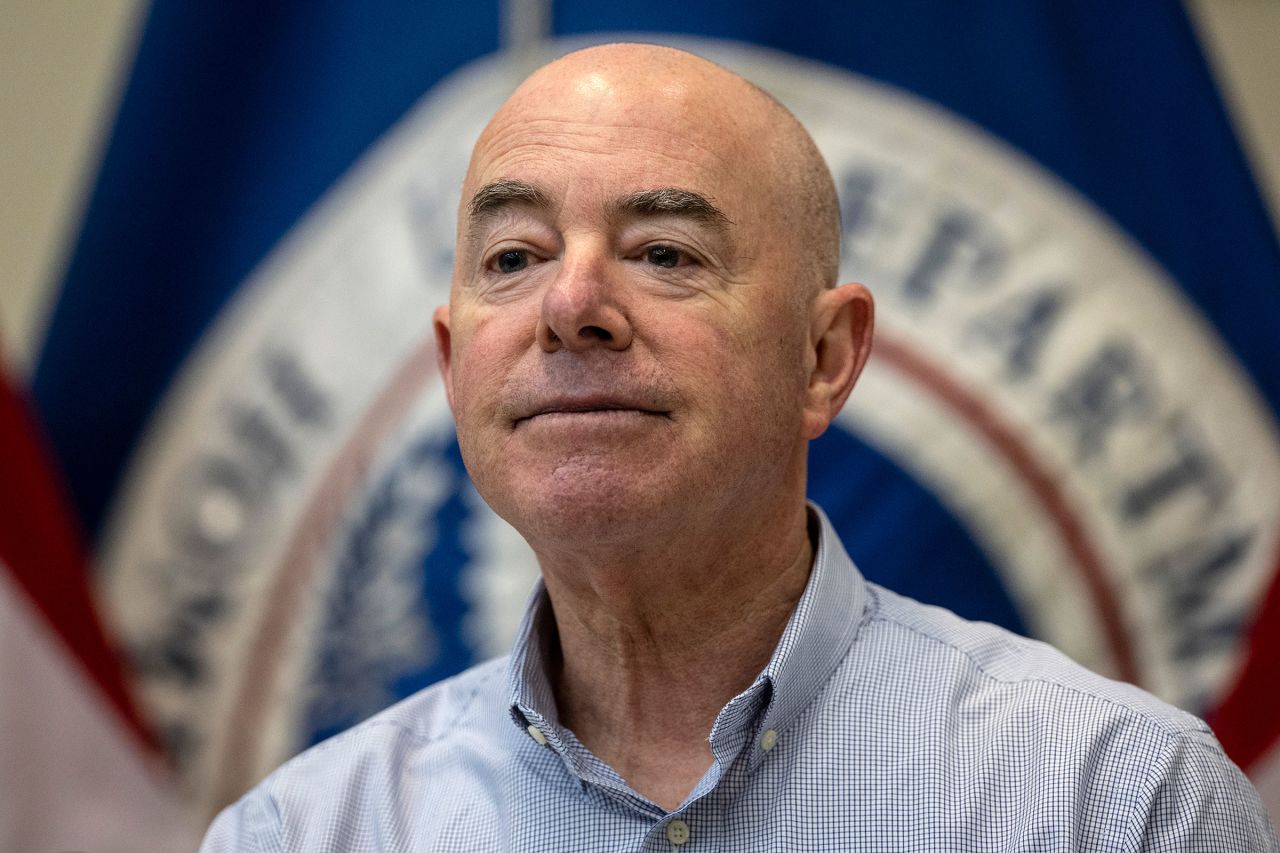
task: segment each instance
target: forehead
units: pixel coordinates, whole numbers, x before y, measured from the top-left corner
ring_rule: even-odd
[[[710,108],[707,90],[695,81],[670,80],[650,86],[640,86],[631,81],[617,82],[602,74],[587,74],[577,79],[523,87],[495,117],[476,145],[464,190],[464,200],[485,184],[504,179],[525,181],[539,186],[559,203],[586,202],[598,204],[636,190],[678,185],[708,196],[729,207],[742,207],[752,182],[760,179],[741,119],[730,110]]]

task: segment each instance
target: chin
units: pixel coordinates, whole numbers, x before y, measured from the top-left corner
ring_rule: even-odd
[[[670,498],[647,473],[610,471],[596,469],[572,471],[560,468],[542,477],[523,477],[509,489],[503,490],[504,498],[490,501],[490,506],[532,543],[543,541],[560,545],[576,542],[596,546],[624,542],[647,532],[650,537],[656,525],[661,525],[672,506]]]

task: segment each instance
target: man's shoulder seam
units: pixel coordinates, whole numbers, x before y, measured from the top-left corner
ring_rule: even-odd
[[[428,686],[417,693],[337,735],[310,748],[300,755],[322,754],[374,729],[389,728],[397,729],[417,746],[425,746],[443,740],[458,727],[461,721],[471,709],[482,690],[504,671],[499,660],[490,660],[455,676]],[[405,703],[421,698],[428,691],[446,689],[451,683],[467,675],[475,675],[475,682],[461,700],[448,722],[441,726],[438,732],[432,733],[420,730],[416,720],[406,721],[398,718],[391,713]]]
[[[1124,712],[1136,720],[1149,725],[1165,737],[1190,740],[1193,735],[1212,735],[1212,731],[1204,721],[1149,694],[1155,700],[1174,713],[1156,714],[1156,708],[1147,709],[1131,702],[1055,678],[1031,674],[1021,677],[1005,677],[991,671],[988,665],[976,657],[970,649],[903,620],[885,611],[877,591],[871,589],[872,602],[867,618],[867,622],[881,622],[929,641],[966,658],[978,674],[994,683],[1012,686],[1038,684],[1083,698],[1103,703]],[[1077,663],[1052,647],[993,625],[993,629],[1007,634],[1006,643],[1020,653],[1026,653],[1024,643],[1036,643],[1054,654],[1061,656],[1063,664],[1077,668],[1087,677],[1106,679]],[[1125,682],[1115,683],[1135,689],[1143,689]]]

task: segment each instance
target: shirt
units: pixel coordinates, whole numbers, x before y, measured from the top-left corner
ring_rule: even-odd
[[[861,578],[824,515],[814,508],[822,524],[810,578],[765,670],[721,710],[708,737],[715,762],[680,807],[670,813],[646,800],[561,725],[543,659],[549,606],[541,584],[534,592],[511,654],[428,688],[289,761],[214,821],[202,851],[645,851],[911,850],[1016,851],[1280,851],[1259,798],[1201,721],[1136,688],[1091,674],[1046,645],[899,596]]]

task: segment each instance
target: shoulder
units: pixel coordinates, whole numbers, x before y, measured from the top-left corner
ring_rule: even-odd
[[[1111,839],[1132,850],[1275,850],[1276,840],[1257,794],[1239,769],[1227,758],[1208,726],[1200,718],[1167,704],[1142,689],[1092,673],[1049,646],[986,623],[972,622],[868,583],[869,597],[865,619],[846,665],[845,698],[853,697],[855,686],[870,695],[874,714],[896,716],[901,727],[916,734],[915,743],[940,743],[939,754],[927,758],[917,750],[910,760],[936,763],[939,768],[969,768],[963,784],[997,811],[1025,817],[1030,809],[1044,808],[1076,816],[1075,836],[1082,850]]]
[[[928,667],[938,675],[947,675],[953,690],[971,690],[1001,696],[1013,703],[1021,697],[1033,698],[1045,714],[1056,715],[1061,707],[1088,707],[1103,717],[1121,716],[1142,724],[1154,736],[1209,735],[1210,730],[1202,720],[1161,700],[1141,688],[1093,673],[1051,646],[1018,635],[996,625],[967,620],[943,608],[923,604],[870,583],[867,621],[859,638],[865,653]]]
[[[220,815],[210,828],[201,851],[272,849],[285,838],[318,840],[338,834],[359,834],[369,815],[382,814],[389,806],[429,797],[451,787],[460,792],[502,754],[499,744],[511,722],[506,718],[505,673],[506,657],[481,664],[424,689],[347,730],[296,755]],[[465,767],[465,775],[451,772]]]
[[[450,746],[452,737],[477,725],[486,726],[493,721],[493,712],[504,687],[505,657],[478,665],[450,678],[429,686],[391,706],[349,729],[310,748],[287,762],[265,780],[264,784],[279,787],[295,776],[310,778],[334,765],[344,766],[357,756],[367,759],[389,759],[395,754],[407,749],[444,749]]]

